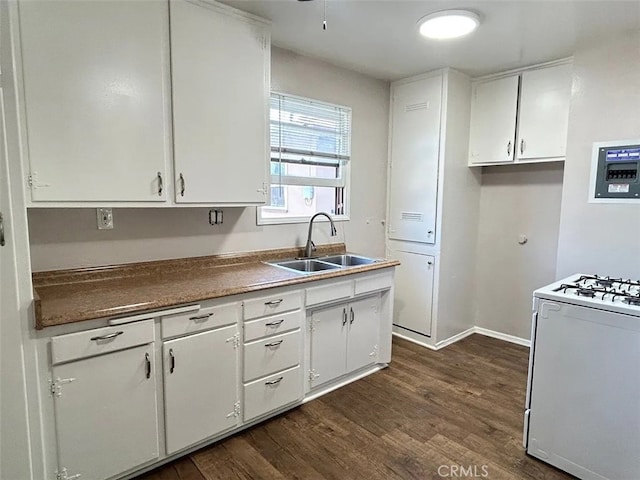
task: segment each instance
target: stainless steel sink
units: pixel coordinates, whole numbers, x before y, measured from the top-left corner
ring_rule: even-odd
[[[302,260],[292,260],[277,262],[270,262],[268,264],[303,273],[313,273],[336,269],[340,268],[340,265],[329,263],[313,259],[306,259]]]
[[[355,266],[364,265],[368,265],[376,262],[377,260],[366,257],[356,255],[346,254],[338,255],[326,257],[323,257],[319,259],[323,262],[334,264],[343,267]]]

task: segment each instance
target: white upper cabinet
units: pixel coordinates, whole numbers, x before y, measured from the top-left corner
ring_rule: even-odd
[[[469,166],[506,163],[537,162],[563,160],[566,154],[566,144],[572,81],[572,65],[564,63],[555,66],[534,68],[493,80],[480,80],[474,84],[472,97],[469,154]]]
[[[50,201],[65,202],[120,201],[161,202],[166,200],[166,168],[170,161],[170,149],[168,35],[168,3],[161,1],[20,1],[20,21],[29,169],[32,184],[31,197],[32,202]]]
[[[516,154],[517,160],[527,161],[535,159],[546,159],[561,158],[565,156],[568,125],[569,107],[572,83],[572,66],[566,64],[548,68],[522,72],[517,149]]]
[[[475,84],[472,93],[471,116],[469,148],[469,164],[512,162],[514,158],[515,144],[516,118],[518,99],[518,90],[519,78],[518,75],[491,81]]]
[[[442,92],[442,75],[392,85],[391,127],[392,131],[390,159],[389,239],[431,243],[435,242],[440,137]]]
[[[270,40],[268,28],[263,22],[247,18],[230,9],[201,2],[196,4],[183,0],[174,0],[170,5],[175,173],[176,203],[262,204],[266,201],[269,146],[268,141],[268,106],[270,78]]]

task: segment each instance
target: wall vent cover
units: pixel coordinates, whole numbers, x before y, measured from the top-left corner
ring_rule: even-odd
[[[405,112],[417,111],[418,110],[428,109],[429,107],[429,102],[423,102],[419,103],[409,104],[405,106]]]
[[[411,221],[422,222],[423,220],[423,214],[418,212],[402,212],[401,215],[401,219],[407,221]]]

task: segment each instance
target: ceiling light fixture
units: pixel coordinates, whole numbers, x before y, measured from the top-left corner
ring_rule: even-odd
[[[480,17],[476,14],[470,11],[464,10],[447,10],[430,14],[423,17],[418,21],[418,28],[421,35],[431,39],[448,39],[460,37],[468,34],[475,30],[480,24]]]

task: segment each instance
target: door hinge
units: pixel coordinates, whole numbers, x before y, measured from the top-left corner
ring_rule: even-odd
[[[51,396],[60,397],[62,396],[62,385],[70,383],[76,380],[75,378],[66,378],[64,379],[58,378],[55,380],[49,380],[49,388]]]
[[[234,408],[232,412],[226,415],[227,418],[238,417],[240,416],[241,412],[240,406],[240,402],[238,401],[236,401],[234,405]]]
[[[268,186],[266,182],[263,182],[262,187],[263,188],[257,189],[258,194],[259,193],[262,193],[266,198],[268,191]]]
[[[315,379],[320,377],[320,374],[317,374],[314,369],[311,369],[309,372],[309,382],[312,383]]]
[[[72,480],[77,479],[81,477],[81,474],[69,475],[66,468],[62,468],[61,470],[56,470],[55,475],[55,479],[58,480]]]
[[[309,322],[308,326],[309,332],[311,332],[315,331],[315,327],[313,318],[309,318]]]
[[[240,335],[238,332],[231,337],[227,339],[226,340],[227,343],[232,343],[232,344],[235,350],[236,349],[239,347],[240,343]]]
[[[27,180],[28,186],[32,189],[36,189],[46,187],[51,187],[52,185],[51,184],[38,182],[38,173],[36,172],[32,172],[34,173],[28,175]]]

